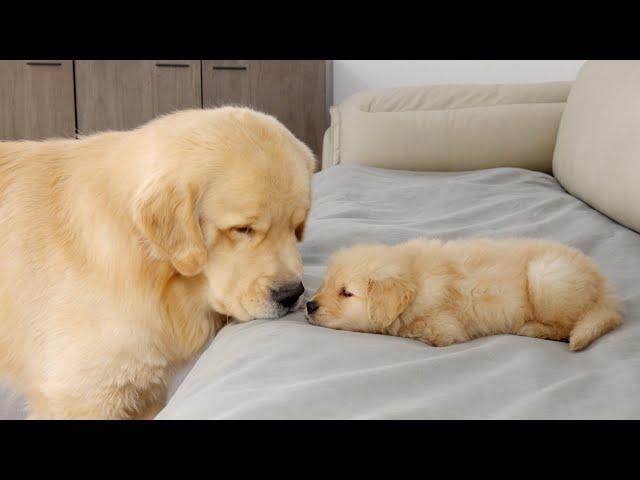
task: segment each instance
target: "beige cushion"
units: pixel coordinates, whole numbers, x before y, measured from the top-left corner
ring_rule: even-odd
[[[567,191],[622,224],[640,232],[640,61],[589,61],[583,66],[571,91],[561,123],[553,161],[553,173]]]
[[[497,167],[519,167],[550,172],[557,130],[567,96],[571,85],[570,81],[539,84],[503,85],[456,85],[408,87],[360,93],[350,97],[338,106],[331,109],[331,126],[325,137],[323,153],[323,167],[339,164],[359,164],[380,167],[410,170],[455,171]]]

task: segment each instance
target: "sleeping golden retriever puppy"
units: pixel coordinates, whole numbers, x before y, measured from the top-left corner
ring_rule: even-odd
[[[310,181],[314,160],[311,151],[274,118],[245,108],[227,108],[184,111],[161,117],[131,131],[102,133],[75,140],[0,142],[0,376],[27,397],[32,418],[150,418],[163,406],[170,374],[180,364],[195,357],[228,316],[244,321],[258,317],[278,317],[296,307],[303,290],[301,260],[295,243],[301,239],[310,205]]]
[[[578,251],[561,244],[537,240],[470,240],[443,242],[436,240],[417,239],[398,246],[363,245],[337,252],[331,260],[321,287],[307,307],[307,317],[310,323],[331,328],[394,335],[417,339],[435,346],[445,346],[492,334],[512,334],[563,341],[569,340],[570,350],[580,350],[621,323],[616,301],[607,283],[592,261]]]

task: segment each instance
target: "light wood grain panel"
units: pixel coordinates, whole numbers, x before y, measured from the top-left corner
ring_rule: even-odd
[[[153,92],[151,84],[152,74],[152,62],[139,60],[114,61],[108,60],[77,60],[76,65],[76,79],[78,126],[79,133],[84,135],[98,131],[109,130],[122,130],[135,127],[147,121],[153,117]]]
[[[216,107],[228,105],[247,106],[251,106],[253,101],[251,90],[250,73],[250,61],[244,60],[205,60],[202,62],[203,74],[203,104],[205,108]]]
[[[84,134],[105,130],[121,130],[134,128],[159,115],[186,108],[201,108],[201,84],[200,61],[166,60],[78,60],[76,64],[76,78],[78,125],[79,133]]]
[[[205,107],[233,104],[249,106],[273,115],[289,128],[297,137],[308,145],[319,159],[321,152],[323,135],[328,125],[328,82],[327,61],[318,60],[203,60],[203,103]]]
[[[73,62],[69,60],[19,60],[17,61],[0,61],[0,139],[10,140],[25,139],[42,139],[54,137],[75,137],[75,124],[73,82]]]
[[[153,85],[154,116],[178,110],[189,108],[202,108],[201,83],[201,62],[197,60],[154,60],[152,85]]]
[[[326,62],[315,60],[262,60],[251,62],[250,77],[253,106],[275,116],[312,149],[318,159],[321,154],[323,135],[328,125],[326,111],[327,107],[326,98],[327,89],[326,78]]]

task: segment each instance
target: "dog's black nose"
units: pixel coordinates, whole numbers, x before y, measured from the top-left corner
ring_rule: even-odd
[[[277,290],[273,291],[272,295],[272,299],[287,309],[293,306],[305,290],[303,285],[300,281],[299,283],[286,285],[282,287]]]
[[[316,303],[312,301],[308,301],[310,302],[307,302],[306,307],[308,314],[313,314],[319,307],[320,306]]]

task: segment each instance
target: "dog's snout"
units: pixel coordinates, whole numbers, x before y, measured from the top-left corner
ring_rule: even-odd
[[[281,305],[286,308],[290,308],[294,305],[305,290],[302,282],[298,282],[298,283],[286,285],[272,292],[272,299]]]
[[[306,305],[306,309],[308,314],[313,314],[319,307],[320,306],[316,303],[312,301],[308,301]]]

